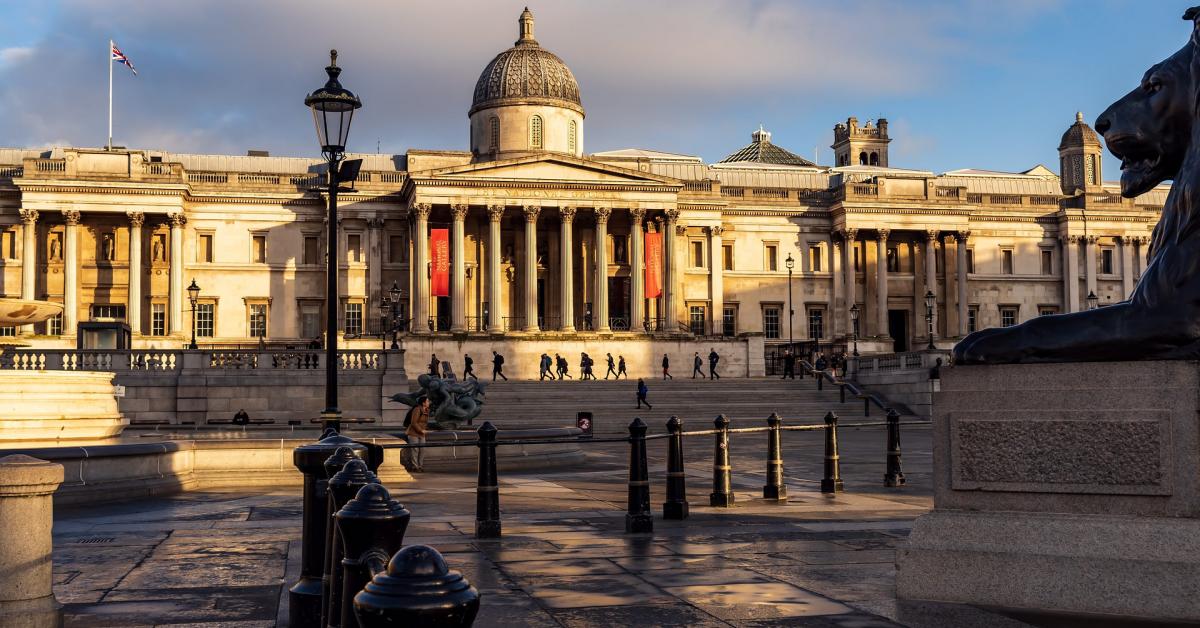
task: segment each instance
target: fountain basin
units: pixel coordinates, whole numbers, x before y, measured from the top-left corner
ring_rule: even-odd
[[[69,371],[0,371],[0,444],[21,441],[52,441],[74,439],[101,439],[119,435],[130,422],[121,416],[114,393],[113,381],[115,374],[111,372]]]

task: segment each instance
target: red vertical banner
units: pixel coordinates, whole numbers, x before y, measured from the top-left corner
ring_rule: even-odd
[[[651,299],[660,297],[662,293],[662,234],[658,232],[650,232],[645,234],[644,268],[645,278],[645,298]],[[634,307],[640,307],[636,303]]]
[[[431,229],[430,239],[431,247],[431,292],[433,297],[445,297],[450,296],[450,289],[449,268],[450,264],[449,229]]]

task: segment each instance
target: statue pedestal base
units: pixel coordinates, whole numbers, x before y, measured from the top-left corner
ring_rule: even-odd
[[[934,395],[934,510],[916,521],[907,548],[898,552],[897,596],[902,599],[962,603],[1034,611],[1105,615],[1147,619],[1200,621],[1200,493],[1200,364],[1193,362],[1126,362],[1031,365],[963,366],[943,369],[941,392]]]

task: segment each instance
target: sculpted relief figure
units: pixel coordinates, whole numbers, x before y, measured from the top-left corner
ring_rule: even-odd
[[[969,335],[954,348],[955,362],[963,364],[1185,359],[1200,359],[1200,125],[1197,120],[1200,97],[1200,6],[1188,9],[1183,18],[1193,22],[1193,33],[1181,50],[1147,70],[1138,86],[1103,112],[1096,121],[1095,130],[1104,136],[1108,149],[1122,161],[1121,194],[1129,199],[1145,193],[1167,179],[1174,182],[1151,240],[1148,265],[1129,300],[1107,307],[1074,313],[1037,317],[1015,327],[986,329]]]
[[[115,245],[113,235],[110,233],[104,233],[102,240],[102,249],[103,259],[107,261],[113,261],[115,254]]]
[[[163,242],[161,236],[155,236],[152,242],[152,260],[156,262],[164,261],[163,250]]]

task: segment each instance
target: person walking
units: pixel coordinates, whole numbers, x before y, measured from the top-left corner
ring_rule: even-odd
[[[469,378],[478,379],[473,370],[473,360],[468,354],[464,354],[464,367],[463,380],[464,382]]]
[[[619,375],[615,367],[615,362],[613,357],[611,353],[607,353],[607,370],[605,380],[609,379],[609,374],[616,376],[617,379],[619,379]]]
[[[426,440],[430,403],[428,397],[424,397],[419,403],[412,414],[406,433],[408,444],[424,444]],[[424,448],[419,447],[408,450],[411,451],[412,471],[419,473],[423,471]]]
[[[560,380],[567,378],[574,378],[568,374],[569,366],[567,360],[560,355],[556,353],[555,360],[556,369]]]
[[[692,379],[696,379],[697,375],[702,379],[704,378],[704,374],[702,370],[703,362],[702,358],[699,355],[698,351],[694,354],[693,367]]]
[[[493,380],[494,382],[498,376],[507,382],[507,378],[503,373],[504,357],[494,350],[493,351]]]
[[[720,359],[719,353],[715,352],[715,348],[710,348],[710,352],[708,356],[710,380],[720,379],[720,376],[717,372],[717,366]]]
[[[550,373],[550,360],[548,354],[544,353],[539,357],[539,381],[545,381],[548,377],[552,380],[555,378]]]
[[[429,374],[433,377],[440,377],[440,362],[436,355],[437,354],[433,354],[430,361],[429,366]]]
[[[790,349],[787,349],[782,357],[783,375],[780,379],[795,379],[795,358]]]
[[[586,352],[581,352],[580,364],[581,374],[581,380],[588,380],[594,378],[590,366],[591,359]]]
[[[618,365],[617,378],[618,380],[623,374],[627,380],[628,378],[628,374],[626,368],[626,363],[623,355],[618,355]]]
[[[817,358],[814,365],[815,370],[820,371],[825,371],[828,367],[828,363],[823,353],[820,353]]]
[[[664,353],[661,363],[663,374],[663,380],[672,379],[674,378],[669,372],[669,359],[668,355]]]
[[[639,410],[644,403],[647,408],[652,410],[652,405],[647,401],[648,388],[643,379],[639,378],[637,389],[637,407]]]

